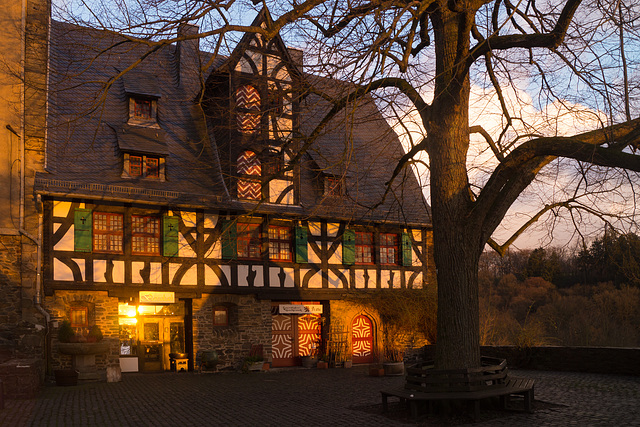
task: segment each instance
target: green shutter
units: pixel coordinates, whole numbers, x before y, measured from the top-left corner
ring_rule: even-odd
[[[86,209],[75,209],[74,216],[74,250],[78,252],[91,252],[92,248],[92,215],[90,210]]]
[[[406,233],[402,233],[401,237],[402,243],[401,256],[402,254],[402,266],[412,266],[412,245],[410,236]]]
[[[163,216],[163,255],[170,257],[177,256],[179,251],[178,235],[179,223],[179,217],[175,216]]]
[[[237,259],[237,231],[236,222],[232,220],[222,220],[222,234],[221,238],[222,244],[222,259]]]
[[[345,229],[343,236],[343,244],[342,248],[343,256],[343,265],[351,265],[355,264],[355,231],[351,230]]]
[[[308,263],[307,240],[307,229],[300,226],[295,226],[295,262],[300,263]]]

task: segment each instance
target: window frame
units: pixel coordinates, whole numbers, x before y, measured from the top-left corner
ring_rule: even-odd
[[[292,231],[292,227],[288,226],[274,225],[269,225],[268,228],[269,256],[269,261],[284,262],[293,262],[292,239],[293,235]],[[280,232],[286,230],[287,236],[286,238],[282,238]],[[274,231],[277,230],[277,237],[272,237],[272,231]],[[280,256],[284,253],[286,253],[286,257]]]
[[[161,179],[165,176],[162,171],[163,161],[161,156],[152,156],[143,154],[131,153],[125,153],[125,164],[123,177],[136,178]],[[155,168],[150,168],[149,163],[155,161]],[[134,167],[140,171],[134,171]],[[134,159],[136,159],[135,164],[134,163]]]
[[[132,124],[142,126],[150,126],[157,127],[157,99],[154,97],[139,95],[129,95],[129,123]],[[148,111],[148,114],[140,114],[138,113],[143,110]],[[147,108],[140,108],[139,105],[145,105]]]
[[[71,327],[76,328],[88,328],[89,324],[89,312],[88,307],[84,306],[71,306],[69,309],[69,319]],[[84,321],[82,324],[74,322],[74,313],[83,313]]]
[[[124,216],[122,213],[102,212],[93,212],[92,225],[92,249],[94,253],[109,253],[120,254],[124,253]],[[107,236],[106,240],[108,249],[97,249],[96,244],[98,240],[98,236]],[[105,215],[108,228],[104,229],[98,228],[100,222],[97,217],[102,215]],[[119,218],[120,225],[120,229],[111,229],[112,226],[110,218]],[[111,237],[116,237],[116,243],[119,239],[119,249],[111,249],[112,243]]]
[[[376,263],[375,254],[374,233],[365,231],[355,231],[355,264],[364,265],[372,265]],[[364,257],[365,253],[369,253],[369,261]],[[363,237],[367,236],[367,241],[363,242]]]
[[[261,224],[257,223],[239,222],[237,224],[237,232],[236,236],[237,246],[236,250],[238,259],[247,260],[262,260],[262,235]],[[243,250],[246,246],[246,251]]]
[[[214,305],[212,308],[212,318],[213,326],[216,327],[225,327],[229,326],[229,318],[230,312],[229,307],[228,307],[221,305]],[[224,312],[225,314],[225,323],[218,323],[216,320],[216,312],[220,311],[218,312]]]
[[[344,181],[341,177],[330,175],[325,175],[323,181],[324,188],[323,189],[323,195],[331,197],[340,197],[344,195]]]
[[[161,230],[160,217],[153,215],[131,215],[131,253],[134,255],[160,255],[161,243]],[[136,227],[135,222],[137,219],[141,219],[145,221],[143,225],[144,231],[136,231]],[[136,250],[135,242],[136,238],[143,238],[143,250],[141,251]],[[146,230],[147,226],[147,220],[155,221],[155,231],[150,231]],[[149,239],[153,239],[155,242],[155,250],[149,250]]]
[[[145,99],[140,97],[133,97],[133,113],[132,117],[137,120],[143,120],[145,121],[154,119],[153,114],[153,100],[149,99]]]
[[[400,260],[399,253],[399,245],[400,239],[398,233],[380,233],[379,237],[380,241],[378,250],[380,263],[382,265],[399,265]],[[392,262],[389,262],[389,255],[388,251],[392,248],[394,253]],[[394,242],[391,244],[389,244],[389,237],[393,237]]]

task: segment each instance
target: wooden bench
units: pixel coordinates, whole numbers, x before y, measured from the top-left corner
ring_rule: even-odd
[[[479,418],[481,400],[499,396],[503,409],[508,409],[513,397],[522,398],[524,411],[531,412],[534,395],[534,380],[509,378],[505,360],[489,358],[482,358],[482,367],[478,368],[458,370],[435,370],[432,362],[422,362],[407,369],[406,382],[404,387],[398,389],[381,391],[382,398],[383,412],[388,412],[388,401],[390,397],[396,397],[410,409],[412,417],[416,420],[418,416],[418,406],[422,403],[427,403],[431,413],[433,401],[465,401],[473,404],[473,413],[475,420]]]

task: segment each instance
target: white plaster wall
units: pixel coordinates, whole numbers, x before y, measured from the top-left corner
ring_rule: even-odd
[[[279,276],[281,269],[276,267],[269,268],[269,275],[270,283],[271,287],[280,287],[280,276]],[[290,288],[295,286],[294,275],[294,268],[282,268],[285,275],[284,283],[284,287]]]
[[[74,225],[71,225],[69,229],[63,236],[54,246],[54,250],[67,251],[74,251],[74,229],[75,231]],[[58,224],[54,224],[54,234],[58,230],[61,224],[57,223]]]
[[[242,286],[244,287],[249,286],[249,281],[248,283],[247,277],[249,273],[249,265],[238,265],[238,286]],[[264,287],[263,267],[259,266],[252,266],[252,269],[256,274],[255,278],[253,283],[255,287]]]
[[[74,279],[73,274],[70,268],[56,258],[54,258],[53,272],[53,276],[54,280],[67,281],[73,281]],[[85,259],[72,259],[79,266],[81,274],[81,279],[84,280],[85,278]]]

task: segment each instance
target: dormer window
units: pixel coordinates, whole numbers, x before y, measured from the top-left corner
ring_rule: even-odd
[[[137,119],[148,120],[152,119],[152,101],[150,100],[139,99],[133,98],[134,110],[133,118]]]
[[[157,100],[154,98],[149,98],[137,96],[130,96],[129,101],[129,124],[141,126],[157,126]]]
[[[338,197],[344,195],[344,183],[342,177],[330,175],[326,175],[324,178],[324,195],[329,196]]]
[[[143,155],[125,154],[125,164],[128,157],[128,163],[129,177],[160,178],[160,159],[159,157]]]

